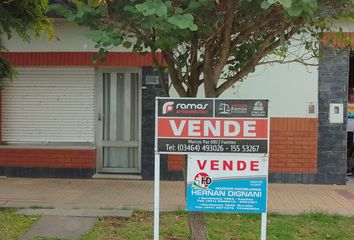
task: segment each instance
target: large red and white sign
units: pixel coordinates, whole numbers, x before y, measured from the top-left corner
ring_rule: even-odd
[[[156,151],[160,153],[190,153],[194,152],[223,153],[268,153],[269,122],[268,115],[268,100],[247,100],[225,99],[185,99],[158,98],[156,119],[157,123],[157,129],[156,134],[157,138],[156,147]]]

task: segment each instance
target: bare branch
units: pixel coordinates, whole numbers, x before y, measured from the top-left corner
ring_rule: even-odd
[[[271,44],[270,43],[274,37],[275,36],[276,36],[286,29],[290,25],[286,25],[282,24],[282,27],[281,27],[276,31],[268,36],[261,45],[260,50],[254,57],[251,61],[250,61],[238,72],[230,79],[220,85],[217,89],[217,96],[218,96],[234,84],[239,80],[246,76],[251,71],[252,71],[259,61],[276,48],[281,45],[281,40],[279,39]],[[289,40],[295,33],[295,29],[294,28],[288,32],[285,36],[285,40]]]
[[[260,62],[256,65],[262,65],[278,63],[280,64],[297,63],[299,63],[306,66],[318,66],[318,64],[310,63],[306,62],[306,60],[302,59],[293,59],[291,60],[285,60],[287,61],[279,60],[273,60]]]
[[[274,7],[270,9],[269,8],[268,12],[259,15],[258,19],[256,19],[252,21],[250,21],[238,31],[240,32],[232,41],[231,46],[232,48],[246,39],[248,39],[252,34],[253,33],[257,32],[260,34],[264,31],[258,31],[273,22],[278,23],[279,19],[283,17],[283,12],[282,8]],[[258,35],[257,33],[255,36]]]
[[[190,66],[189,71],[190,69],[190,75],[188,79],[188,81],[191,87],[191,89],[188,89],[189,95],[194,96],[196,96],[198,89],[199,85],[200,86],[199,82],[199,78],[201,71],[201,70],[198,63],[198,40],[196,36],[191,42],[190,51]]]
[[[219,57],[215,64],[215,66],[213,72],[213,81],[215,87],[217,83],[226,63],[228,59],[230,54],[231,44],[231,38],[233,26],[235,6],[236,1],[232,0],[228,0],[226,4],[226,9],[225,20],[223,30],[222,41],[220,45],[220,51]]]
[[[187,97],[187,93],[182,83],[182,79],[179,78],[179,74],[175,66],[174,55],[173,57],[173,52],[171,49],[167,49],[167,50],[162,51],[162,53],[167,63],[171,79],[174,87],[179,95],[179,96],[183,97]]]

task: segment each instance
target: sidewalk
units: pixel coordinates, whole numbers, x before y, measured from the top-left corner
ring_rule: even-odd
[[[10,178],[8,179],[0,179],[0,208],[9,207],[44,207],[67,208],[111,209],[113,208],[153,210],[153,181],[125,180],[79,179],[80,180],[66,179],[36,179]],[[354,216],[354,185],[339,186],[335,185],[311,185],[289,184],[269,184],[269,197],[268,206],[269,212],[274,212],[290,214],[297,214],[303,212],[318,211],[349,216]],[[166,211],[178,209],[184,209],[184,191],[183,182],[163,181],[161,184],[161,209]]]

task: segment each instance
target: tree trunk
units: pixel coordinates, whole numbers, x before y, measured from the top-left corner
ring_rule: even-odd
[[[218,97],[216,91],[216,87],[215,82],[212,77],[212,72],[208,71],[204,71],[204,85],[205,97],[208,98],[214,98]]]
[[[192,85],[188,87],[187,92],[187,96],[190,97],[196,97],[198,90],[198,84],[197,86],[194,82],[193,84],[190,84]]]
[[[193,240],[208,240],[208,233],[205,220],[204,217],[204,213],[202,212],[189,212],[188,215],[190,231],[190,239]]]
[[[207,228],[203,212],[188,212],[188,216],[190,233],[190,239],[193,240],[209,240]],[[208,84],[205,87],[205,96],[210,98],[211,97],[216,97],[216,92],[212,85]],[[195,88],[197,89],[188,89],[191,93],[195,93],[194,98],[197,92],[198,88],[198,87]],[[188,163],[188,159],[187,158],[185,167],[187,168]],[[187,180],[185,175],[185,185],[187,184]]]
[[[208,240],[208,233],[205,220],[204,217],[204,213],[202,212],[188,212],[188,219],[190,234],[190,239],[193,240]],[[188,155],[185,156],[184,167],[183,171],[184,177],[185,187],[188,187],[187,186],[187,177],[188,159]],[[186,198],[186,191],[185,193],[185,200]]]

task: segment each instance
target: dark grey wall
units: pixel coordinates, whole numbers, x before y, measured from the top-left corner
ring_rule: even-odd
[[[346,144],[347,134],[346,130],[347,112],[347,97],[349,74],[349,51],[343,50],[341,51],[328,48],[321,49],[323,55],[319,60],[319,74],[318,97],[318,149],[317,174],[299,173],[271,173],[269,176],[269,182],[284,183],[326,184],[346,184]],[[330,103],[342,103],[344,108],[343,124],[329,123],[329,109]]]
[[[142,175],[143,179],[150,180],[154,179],[154,146],[155,124],[155,96],[164,96],[164,93],[160,84],[146,84],[146,75],[158,75],[152,68],[148,67],[144,67],[142,71],[143,88],[142,93],[142,148],[141,152],[142,170]],[[183,180],[183,176],[182,172],[169,172],[167,168],[167,156],[162,154],[160,158],[161,164],[161,180]],[[165,82],[169,81],[166,77]]]
[[[312,184],[316,183],[315,180],[316,175],[315,174],[305,173],[292,173],[285,172],[281,173],[269,173],[269,179],[268,179],[270,183],[297,183],[308,184]]]
[[[318,160],[317,173],[315,177],[315,183],[326,184],[345,184],[346,180],[346,160],[347,130],[346,132],[347,115],[349,68],[349,51],[345,50],[340,51],[329,48],[324,48],[322,51],[324,55],[319,62],[319,85],[318,106],[319,110],[318,119]],[[333,123],[329,123],[329,107],[330,103],[342,103],[344,107],[344,124]]]
[[[347,97],[349,74],[349,51],[345,50],[340,51],[329,48],[322,48],[323,55],[319,60],[319,74],[318,97],[318,147],[317,174],[301,173],[271,173],[269,176],[269,182],[284,183],[326,184],[346,184],[346,144],[347,134],[346,130],[347,112]],[[329,124],[329,109],[330,103],[342,103],[344,108],[343,124]]]

